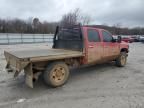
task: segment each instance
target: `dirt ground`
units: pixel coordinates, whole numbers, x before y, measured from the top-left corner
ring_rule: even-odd
[[[12,74],[7,74],[4,68],[6,64],[3,54],[3,50],[21,50],[25,49],[44,48],[49,48],[50,46],[46,44],[41,44],[19,45],[4,45],[0,46],[0,108],[144,108],[144,44],[140,43],[131,43],[130,46],[130,51],[126,67],[120,68],[111,63],[93,66],[72,70],[71,71],[71,75],[67,84],[62,87],[56,88],[51,88],[44,84],[41,79],[36,82],[33,89],[29,88],[25,85],[23,74],[16,79],[12,79]]]

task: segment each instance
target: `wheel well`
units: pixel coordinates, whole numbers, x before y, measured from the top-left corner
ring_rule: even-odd
[[[128,54],[128,49],[127,48],[123,48],[122,47],[121,52],[127,52]]]

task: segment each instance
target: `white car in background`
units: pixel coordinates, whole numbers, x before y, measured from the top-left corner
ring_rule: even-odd
[[[144,36],[139,36],[139,40],[140,42],[144,42]]]

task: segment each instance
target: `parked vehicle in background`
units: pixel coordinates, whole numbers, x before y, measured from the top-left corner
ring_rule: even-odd
[[[139,36],[139,41],[144,43],[144,36]]]
[[[134,41],[135,42],[139,42],[139,36],[131,36],[131,37]]]
[[[122,41],[129,43],[135,42],[134,41],[134,39],[129,36],[127,37],[122,37]]]
[[[17,51],[5,51],[4,54],[6,58],[7,64],[6,69],[10,72],[14,72],[14,76],[17,77],[19,73],[23,70],[24,70],[25,74],[25,81],[28,86],[32,88],[33,88],[33,82],[38,79],[39,75],[42,74],[46,83],[47,84],[53,87],[56,87],[61,86],[66,83],[70,74],[69,73],[69,69],[72,68],[78,67],[84,65],[88,65],[99,64],[107,62],[114,61],[115,62],[117,66],[122,67],[126,65],[127,58],[129,50],[129,45],[125,42],[121,42],[121,37],[119,36],[117,40],[112,37],[112,34],[105,30],[92,27],[82,26],[69,26],[67,27],[63,27],[61,28],[57,27],[53,42],[53,48],[51,49],[44,49]]]
[[[124,35],[120,36],[122,37],[122,41],[124,41],[128,43],[137,42],[141,41],[140,40],[140,36],[134,35],[130,36]],[[113,38],[116,39],[117,39],[118,35],[113,35]]]

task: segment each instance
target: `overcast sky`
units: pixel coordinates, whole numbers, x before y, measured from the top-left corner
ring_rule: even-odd
[[[92,21],[91,24],[104,24],[113,25],[119,23],[123,26],[133,27],[138,26],[144,26],[144,0],[0,0],[0,17],[3,18],[14,18],[19,17],[17,18],[27,19],[30,17],[37,17],[41,20],[52,21],[58,21],[61,19],[62,15],[68,12],[77,8],[80,8],[81,12],[91,16]]]

